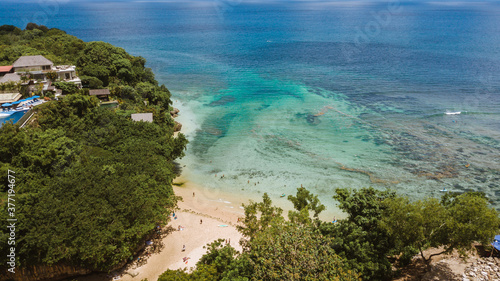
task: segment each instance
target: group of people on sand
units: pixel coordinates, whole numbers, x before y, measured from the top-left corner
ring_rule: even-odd
[[[187,264],[189,259],[191,258],[189,257],[183,257],[183,261],[186,265]],[[185,252],[186,250],[186,246],[184,243],[181,250],[181,252]],[[184,230],[184,227],[180,225],[178,227],[178,231]],[[193,196],[194,198],[195,194],[193,191]],[[200,221],[200,225],[202,223],[201,219]]]
[[[183,261],[186,265],[187,264],[189,259],[191,258],[189,257],[183,257]],[[178,225],[178,231],[180,231],[184,230],[184,227],[182,225]],[[184,243],[181,250],[181,252],[185,252],[186,250],[186,246]],[[174,212],[172,216],[176,219],[177,219],[177,217]],[[195,197],[195,193],[193,191],[193,197]],[[202,222],[202,220],[200,220],[200,225]]]

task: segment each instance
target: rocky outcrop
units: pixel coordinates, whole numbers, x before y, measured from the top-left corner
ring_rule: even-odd
[[[170,113],[173,118],[177,117],[179,112],[180,112],[180,110],[176,108],[173,108],[172,112],[171,110]]]
[[[176,121],[175,120],[174,131],[174,132],[178,132],[181,131],[182,127],[182,124]]]
[[[483,281],[496,280],[500,280],[500,267],[493,258],[482,258],[484,259],[479,259],[471,265],[466,268],[462,276],[462,281]]]
[[[24,268],[15,268],[15,274],[11,273],[6,270],[2,270],[0,273],[0,280],[28,281],[37,281],[48,280],[55,281],[64,279],[69,277],[81,275],[86,275],[91,273],[92,271],[88,269],[81,268],[73,266],[61,265],[55,265],[51,266],[43,265]]]
[[[174,128],[174,132],[178,132],[181,131],[182,127],[182,124],[176,121],[174,121],[175,123]],[[180,112],[180,110],[176,108],[173,108],[172,112],[171,110],[170,113],[172,118],[176,118],[177,117],[179,112]]]

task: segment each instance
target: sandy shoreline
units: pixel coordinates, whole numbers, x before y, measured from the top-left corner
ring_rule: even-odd
[[[162,239],[163,249],[158,253],[153,253],[141,267],[135,263],[122,273],[118,280],[142,280],[146,278],[150,281],[156,281],[160,275],[168,269],[178,269],[194,267],[196,263],[206,251],[203,247],[208,243],[220,238],[227,239],[233,247],[240,251],[239,241],[242,237],[235,227],[239,217],[243,217],[244,213],[240,202],[227,201],[233,198],[220,198],[204,192],[202,188],[179,177],[173,183],[184,183],[181,187],[174,186],[174,193],[184,199],[178,203],[178,209],[175,213],[178,219],[171,219],[168,225],[176,229]],[[179,226],[183,227],[182,231],[177,230]],[[182,251],[183,244],[187,250]],[[187,262],[182,261],[187,257]]]
[[[185,176],[180,176],[174,180],[173,188],[176,196],[180,196],[184,199],[178,202],[178,209],[175,213],[178,219],[171,219],[168,225],[176,229],[162,239],[163,247],[161,251],[148,257],[146,263],[139,267],[135,263],[122,273],[119,280],[130,281],[139,281],[146,278],[150,281],[156,281],[160,275],[168,269],[180,269],[193,267],[207,250],[202,247],[220,238],[227,239],[234,248],[241,252],[240,240],[242,236],[237,230],[238,218],[244,217],[244,211],[242,204],[248,204],[251,199],[243,197],[237,193],[226,193],[221,191],[205,188],[187,180]],[[283,213],[285,217],[288,211],[285,209]],[[177,230],[179,226],[183,227],[182,231]],[[183,244],[187,250],[182,251]],[[182,261],[187,257],[187,262]]]

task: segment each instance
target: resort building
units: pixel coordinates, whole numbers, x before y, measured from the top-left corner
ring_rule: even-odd
[[[49,71],[52,69],[53,65],[52,61],[51,61],[40,55],[35,55],[37,56],[23,56],[16,60],[13,65],[14,71],[15,72],[19,73],[20,72],[28,72],[45,71]]]
[[[0,77],[2,77],[7,74],[9,73],[13,73],[13,67],[12,65],[10,66],[0,66]]]
[[[36,83],[44,83],[44,90],[48,90],[50,86],[50,80],[47,76],[48,73],[53,72],[58,76],[55,80],[74,83],[81,87],[81,80],[77,77],[76,72],[76,67],[74,66],[66,65],[54,66],[53,62],[40,55],[35,56],[23,56],[14,62],[13,67],[13,71],[18,74],[29,73],[30,77],[29,78],[36,81]]]
[[[134,113],[136,114],[131,114],[131,119],[134,121],[142,121],[152,123],[153,121],[153,113]]]
[[[0,84],[4,83],[13,82],[17,82],[21,81],[21,76],[16,73],[8,73],[1,77],[0,78]]]
[[[109,89],[92,89],[94,90],[89,90],[89,95],[91,96],[95,96],[99,98],[101,100],[109,100],[109,97],[110,93]]]
[[[27,93],[33,93],[40,90],[43,92],[55,92],[56,96],[62,92],[56,88],[51,84],[58,81],[74,83],[81,89],[81,80],[76,74],[76,66],[64,65],[55,66],[53,62],[41,55],[34,56],[23,56],[18,59],[10,66],[0,66],[0,85],[6,83],[20,83],[15,87],[11,85],[3,90],[0,90],[0,94],[4,96],[0,100],[0,109],[4,104],[15,103],[21,96],[19,89],[19,85],[26,86]],[[17,93],[11,93],[14,88]]]
[[[21,98],[21,94],[19,93],[0,93],[0,104],[16,102],[17,101]]]

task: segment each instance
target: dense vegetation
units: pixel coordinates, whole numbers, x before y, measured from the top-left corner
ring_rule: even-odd
[[[35,122],[22,129],[10,123],[4,124],[0,129],[0,178],[4,184],[7,180],[8,170],[15,171],[16,179],[15,213],[18,220],[16,224],[16,254],[17,268],[32,265],[64,263],[99,270],[108,270],[131,257],[153,231],[156,225],[166,223],[166,215],[176,204],[177,199],[173,194],[171,183],[175,176],[173,160],[182,156],[187,141],[183,135],[173,138],[173,121],[170,115],[170,94],[166,87],[158,85],[151,70],[144,67],[145,60],[128,54],[122,49],[103,42],[86,43],[59,30],[29,24],[25,31],[11,26],[0,26],[0,64],[10,64],[22,55],[44,55],[55,63],[68,64],[76,63],[80,72],[86,74],[89,82],[101,87],[113,85],[112,91],[121,102],[120,109],[111,110],[100,107],[98,98],[88,96],[88,89],[81,90],[68,83],[56,82],[66,96],[56,101],[48,102],[38,107]],[[0,231],[0,262],[5,266],[9,247],[7,243],[8,229],[3,227]],[[129,115],[134,112],[154,112],[154,123],[132,122]],[[6,221],[8,215],[5,192],[9,186],[3,184],[0,220]],[[90,72],[97,62],[102,69],[110,69],[106,74]],[[114,59],[109,61],[101,60],[102,56]],[[92,62],[92,68],[86,67]]]
[[[423,256],[423,250],[429,247],[444,246],[443,254],[456,249],[464,255],[472,248],[471,241],[477,241],[488,246],[499,227],[498,213],[488,205],[486,197],[481,193],[470,192],[462,194],[452,193],[444,195],[441,200],[432,197],[421,201],[411,202],[408,198],[400,197],[395,197],[385,201],[384,204],[386,211],[380,224],[396,242],[395,248],[403,252],[419,252],[424,260],[429,260],[431,256],[427,257]]]
[[[123,49],[104,42],[85,42],[58,29],[45,27],[30,23],[25,30],[9,25],[0,26],[0,65],[12,65],[20,56],[33,55],[42,55],[57,65],[76,65],[78,74],[82,81],[84,88],[95,89],[106,87],[110,89],[112,96],[119,100],[122,109],[143,112],[153,112],[155,119],[159,122],[166,122],[173,126],[173,121],[168,116],[170,100],[170,93],[166,87],[158,84],[151,69],[145,67],[146,60],[140,56],[136,57],[129,54]],[[63,94],[70,94],[80,92],[69,83],[55,82],[55,86],[63,90]],[[0,85],[0,89],[5,88],[12,89],[20,87],[14,83],[8,83]],[[41,90],[36,93],[42,95]],[[87,93],[83,88],[82,93]]]
[[[63,31],[55,28],[49,29],[44,26],[40,26],[30,23],[24,31],[14,26],[8,25],[0,26],[0,65],[10,65],[21,56],[38,55],[42,55],[56,64],[70,64],[75,65],[78,55],[86,46],[85,42],[73,36],[67,34]]]
[[[75,64],[85,89],[79,89],[72,84],[58,81],[53,84],[64,92],[65,98],[49,102],[37,108],[36,122],[22,129],[9,123],[0,128],[0,180],[7,182],[8,169],[16,172],[16,240],[17,266],[66,263],[98,270],[108,270],[128,259],[152,232],[155,226],[166,222],[166,215],[176,204],[177,198],[173,195],[171,184],[174,174],[173,160],[182,156],[187,141],[182,134],[173,139],[173,121],[170,115],[170,93],[166,87],[157,83],[151,70],[145,67],[145,58],[131,56],[122,49],[103,42],[85,42],[60,30],[29,24],[24,30],[11,26],[0,26],[0,65],[12,64],[21,55],[43,55],[57,64]],[[399,256],[398,265],[406,264],[412,256],[420,252],[424,259],[423,250],[429,247],[444,246],[444,253],[457,249],[464,255],[474,241],[488,243],[500,226],[498,213],[488,205],[487,199],[481,193],[447,194],[440,200],[430,198],[418,201],[411,201],[390,191],[380,191],[370,188],[357,190],[337,189],[334,197],[348,217],[335,223],[319,221],[318,216],[325,208],[313,194],[301,187],[296,195],[288,197],[295,209],[285,218],[281,209],[274,206],[266,193],[262,202],[252,202],[245,206],[245,215],[238,230],[244,235],[241,254],[221,240],[208,244],[208,250],[191,273],[181,270],[169,270],[159,277],[160,281],[181,280],[389,280],[394,274],[389,256]],[[120,103],[120,109],[111,110],[100,108],[97,98],[88,96],[88,88],[107,88]],[[0,232],[0,261],[4,266],[8,252],[8,229],[2,228]],[[153,112],[154,123],[132,122],[129,117],[132,112]],[[3,185],[1,189],[2,208],[0,219],[5,222],[8,216],[5,192],[9,186]],[[19,87],[19,84],[0,85],[0,90]]]
[[[296,195],[288,198],[293,204],[296,211],[290,211],[287,220],[282,216],[282,210],[274,206],[266,193],[263,197],[263,201],[245,206],[245,217],[239,230],[245,237],[240,243],[243,247],[243,252],[239,253],[221,240],[209,244],[207,253],[201,259],[192,273],[188,273],[184,270],[168,270],[160,276],[159,281],[184,280],[390,280],[394,275],[389,256],[400,256],[399,262],[396,266],[404,265],[417,251],[438,246],[445,246],[445,253],[457,248],[463,254],[470,250],[473,242],[489,243],[499,229],[500,221],[497,213],[482,194],[472,193],[445,195],[441,201],[430,198],[420,201],[411,202],[406,198],[389,191],[378,191],[372,188],[367,188],[356,191],[338,188],[334,197],[339,201],[340,208],[347,214],[347,218],[334,223],[319,221],[318,214],[325,209],[316,197],[304,188],[299,188]]]

